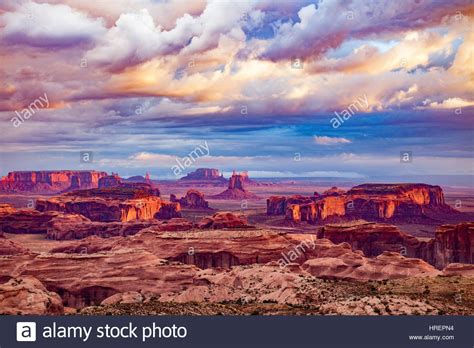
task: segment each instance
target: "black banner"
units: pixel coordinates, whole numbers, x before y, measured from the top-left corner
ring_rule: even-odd
[[[0,321],[0,348],[25,347],[99,347],[195,347],[319,347],[326,348],[359,347],[367,348],[374,347],[402,348],[407,347],[431,348],[435,347],[458,348],[474,347],[472,317],[444,316],[343,317],[303,316],[288,317],[274,316],[224,317],[182,317],[160,316],[153,317],[69,316],[54,317],[38,316],[1,316]]]

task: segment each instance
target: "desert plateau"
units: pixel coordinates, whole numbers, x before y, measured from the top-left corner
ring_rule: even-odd
[[[51,171],[11,172],[0,181],[0,310],[1,314],[94,315],[408,315],[474,315],[474,269],[472,240],[474,235],[474,192],[464,189],[416,183],[374,183],[346,182],[339,186],[315,180],[295,181],[251,179],[247,172],[233,172],[228,179],[217,169],[200,168],[177,180],[152,180],[148,175],[129,179],[99,171]]]

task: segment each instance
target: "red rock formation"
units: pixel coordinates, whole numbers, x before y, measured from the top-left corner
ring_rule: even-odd
[[[156,194],[158,191],[147,184],[133,184],[127,183],[119,186],[100,189],[81,190],[60,196],[47,199],[38,199],[36,203],[36,209],[42,212],[49,211],[57,211],[65,213],[82,215],[93,221],[111,222],[116,221],[125,222],[135,220],[147,220],[155,218],[162,219],[168,219],[181,216],[179,204],[162,201]]]
[[[69,189],[84,188],[82,189],[98,187],[98,180],[108,174],[104,172],[90,171],[80,171],[60,170],[58,171],[27,171],[11,172],[0,181],[0,192],[13,193],[58,193]]]
[[[177,199],[175,195],[170,195],[170,201],[179,203],[181,207],[185,208],[196,209],[209,209],[208,202],[204,198],[204,194],[199,191],[194,189],[187,190],[186,196],[182,197],[181,199]]]
[[[171,264],[144,250],[121,250],[96,254],[64,254],[60,253],[39,255],[33,258],[22,259],[18,257],[0,258],[0,277],[33,275],[44,284],[49,291],[53,291],[61,295],[64,305],[77,308],[95,304],[99,305],[103,300],[115,294],[139,289],[145,292],[156,294],[173,291],[178,291],[191,286],[195,275],[198,270],[195,266],[176,264]]]
[[[423,184],[365,184],[354,187],[346,193],[334,187],[320,196],[306,197],[299,197],[299,202],[291,202],[295,197],[283,198],[279,196],[271,197],[267,200],[267,215],[286,215],[286,219],[292,222],[307,221],[311,223],[317,223],[329,220],[344,220],[363,219],[372,221],[389,220],[411,221],[431,217],[436,214],[452,214],[457,212],[444,203],[444,197],[440,187]],[[298,209],[289,205],[299,205]]]
[[[0,256],[9,255],[14,255],[25,254],[29,253],[29,250],[21,245],[4,237],[2,232],[0,230]]]
[[[5,315],[56,315],[63,314],[64,310],[61,299],[58,294],[48,291],[40,281],[34,277],[29,276],[22,277],[11,279],[6,283],[0,285],[0,314]]]
[[[108,247],[104,249],[101,240],[97,238],[92,241],[87,241],[90,237],[80,241],[70,243],[61,247],[72,252],[79,250],[77,246],[86,243],[91,250],[97,250],[93,243],[98,243],[101,250],[141,249],[146,250],[163,259],[179,261],[188,264],[194,264],[201,268],[216,267],[230,267],[236,265],[246,265],[256,263],[264,263],[275,261],[285,265],[292,262],[302,263],[310,258],[325,257],[335,257],[353,251],[347,243],[336,245],[326,239],[317,240],[315,235],[303,234],[288,234],[269,231],[253,230],[238,231],[232,230],[221,230],[178,232],[156,232],[156,226],[141,231],[135,235],[116,239],[114,243],[107,243]]]
[[[135,234],[144,229],[153,227],[153,231],[184,231],[189,230],[193,227],[192,223],[185,219],[180,218],[176,218],[165,221],[161,221],[153,219],[144,221],[140,220],[125,222],[99,222],[91,221],[81,215],[70,214],[60,215],[49,222],[46,237],[50,239],[59,240],[68,240],[85,238],[89,236],[97,236],[103,238],[109,238],[117,236],[126,236]]]
[[[474,264],[474,222],[467,222],[454,225],[443,225],[438,228],[435,234],[434,249],[434,264],[439,268],[444,268],[450,263],[465,263]]]
[[[440,272],[427,263],[419,259],[410,258],[406,258],[397,253],[389,252],[385,252],[373,259],[363,257],[363,256],[353,253],[344,254],[336,258],[332,257],[328,258],[317,258],[306,261],[301,267],[316,277],[337,279],[360,280],[374,280],[395,279],[409,277],[438,276]]]
[[[246,217],[243,215],[239,215],[228,212],[218,212],[211,217],[207,217],[201,220],[198,224],[198,228],[205,229],[212,229],[233,228],[248,228],[247,221]]]
[[[473,277],[474,279],[474,265],[472,264],[452,263],[445,266],[447,267],[443,269],[442,274],[445,276],[454,276]]]
[[[329,189],[324,192],[323,192],[322,196],[337,196],[345,194],[346,191],[345,191],[334,186],[335,187],[333,187]]]
[[[407,257],[414,257],[423,259],[434,265],[433,258],[432,242],[421,241],[415,237],[400,231],[396,226],[392,225],[362,221],[355,221],[355,222],[343,224],[327,224],[319,229],[317,234],[319,238],[326,238],[337,244],[345,242],[350,244],[354,250],[362,250],[365,256],[374,257],[379,255],[386,251],[398,252]]]
[[[259,197],[254,194],[244,189],[244,176],[235,173],[235,170],[229,181],[228,189],[216,195],[210,196],[210,198],[217,199],[231,200],[252,199],[256,199]]]
[[[22,209],[18,210],[14,209],[13,212],[7,213],[0,213],[0,228],[3,232],[21,234],[37,234],[46,233],[47,229],[47,223],[59,214],[58,212],[51,211],[43,213],[32,209]]]
[[[108,187],[112,187],[119,186],[122,182],[121,178],[116,174],[112,174],[101,178],[99,179],[98,186],[99,189]]]
[[[206,168],[199,168],[195,171],[188,174],[184,177],[179,180],[182,181],[212,181],[222,183],[228,182],[227,181],[219,171],[218,169]]]

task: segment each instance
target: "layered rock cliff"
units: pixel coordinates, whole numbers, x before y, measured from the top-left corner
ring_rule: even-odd
[[[443,268],[452,263],[463,263],[474,264],[474,222],[467,222],[454,225],[443,225],[438,228],[435,234],[434,247],[434,264],[439,268]]]
[[[442,189],[438,186],[422,184],[366,184],[357,186],[346,192],[333,187],[321,195],[315,195],[311,197],[293,196],[288,198],[280,196],[270,197],[267,201],[267,215],[285,215],[287,221],[295,222],[306,221],[310,223],[319,223],[327,220],[356,219],[362,219],[374,221],[393,220],[416,220],[432,216],[438,213],[456,213],[456,211],[445,204]]]
[[[11,172],[0,181],[0,192],[9,193],[43,193],[50,194],[79,188],[83,189],[94,188],[98,187],[98,182],[100,178],[105,177],[108,173],[95,171],[81,171],[60,170],[56,171],[19,171]]]
[[[119,186],[100,189],[82,190],[59,196],[46,199],[38,199],[36,202],[36,209],[41,212],[51,211],[55,211],[72,214],[79,214],[84,216],[93,221],[98,221],[107,222],[118,221],[125,222],[134,220],[165,219],[180,217],[180,207],[179,203],[167,202],[160,199],[158,190],[153,188],[147,184],[135,184],[127,183]]]

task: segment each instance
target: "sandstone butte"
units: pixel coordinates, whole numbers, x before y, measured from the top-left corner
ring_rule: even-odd
[[[199,168],[194,171],[179,179],[179,184],[188,184],[196,186],[207,185],[219,186],[227,183],[227,179],[224,178],[222,173],[218,169],[208,168]]]
[[[176,217],[180,217],[180,207],[179,203],[167,202],[162,200],[159,196],[159,190],[148,184],[142,183],[128,183],[117,186],[98,189],[79,190],[59,196],[46,199],[38,199],[36,202],[36,209],[41,212],[54,211],[72,214],[79,214],[84,216],[93,221],[109,222],[118,221],[125,222],[135,220],[147,220],[155,218],[162,219],[170,219]]]
[[[99,179],[106,176],[108,173],[91,170],[76,171],[68,170],[60,170],[56,171],[17,171],[8,173],[8,175],[2,178],[0,182],[0,192],[5,193],[37,193],[50,194],[64,192],[69,190],[80,189],[97,188]]]
[[[374,220],[415,220],[441,214],[455,214],[459,212],[445,204],[442,189],[438,186],[423,184],[364,184],[355,187],[346,192],[333,188],[320,195],[316,195],[310,197],[298,196],[285,197],[281,196],[272,196],[267,201],[267,215],[285,215],[285,220],[291,222],[299,222],[304,221],[314,224],[330,221],[359,219]]]
[[[191,189],[187,191],[185,196],[179,199],[175,195],[171,194],[170,197],[170,202],[178,202],[182,208],[199,209],[209,209],[209,203],[204,199],[204,194],[199,191],[195,189]]]
[[[216,195],[211,196],[208,198],[217,199],[230,200],[253,199],[258,199],[259,197],[253,193],[246,190],[244,186],[245,186],[245,181],[249,177],[247,175],[237,174],[234,170],[233,174],[229,180],[228,189]]]

